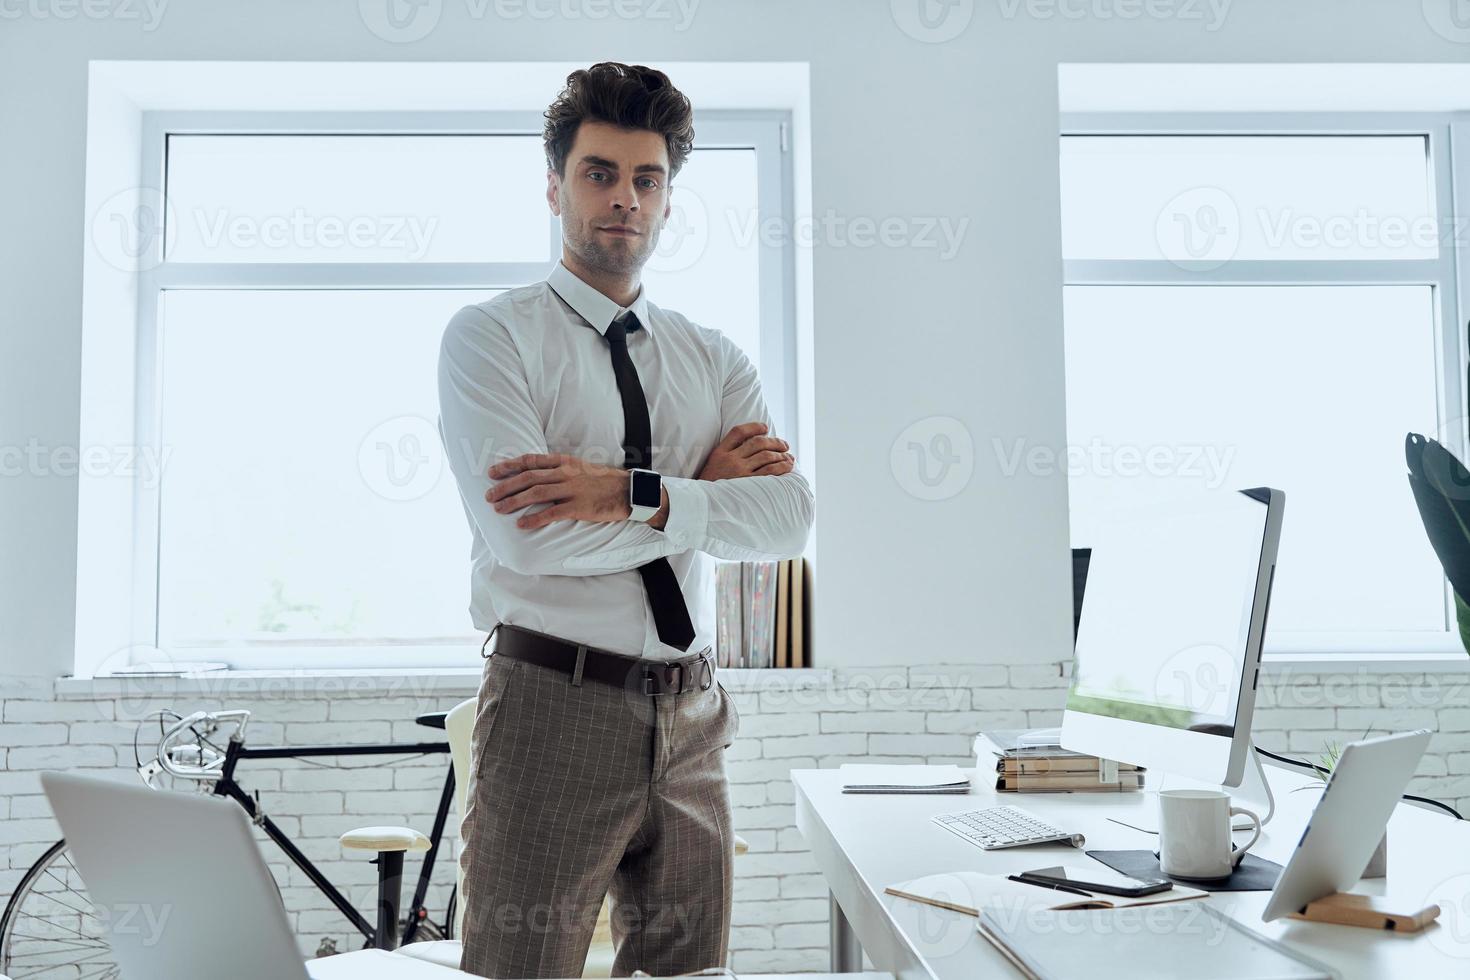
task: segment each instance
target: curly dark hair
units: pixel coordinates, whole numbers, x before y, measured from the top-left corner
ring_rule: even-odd
[[[684,165],[693,147],[694,134],[692,105],[663,72],[642,65],[603,62],[572,72],[567,78],[567,85],[545,112],[543,139],[548,165],[561,177],[565,177],[564,166],[581,122],[585,119],[597,120],[626,128],[650,130],[664,136],[670,163],[670,182]]]

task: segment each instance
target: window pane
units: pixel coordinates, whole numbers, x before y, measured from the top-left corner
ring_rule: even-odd
[[[1060,165],[1064,257],[1071,259],[1148,259],[1216,265],[1232,259],[1424,259],[1438,255],[1424,137],[1222,136],[1076,136],[1062,138]]]
[[[545,200],[545,161],[539,136],[236,135],[232,136],[172,136],[168,142],[167,257],[177,262],[538,262],[550,260],[551,219]]]
[[[161,431],[165,449],[160,542],[159,631],[163,648],[256,641],[472,637],[468,610],[469,530],[437,436],[437,355],[442,332],[455,310],[494,295],[493,291],[167,291]]]
[[[694,151],[675,179],[672,194],[673,211],[642,276],[650,299],[657,305],[680,312],[701,325],[718,329],[733,339],[758,367],[760,363],[759,285],[758,273],[760,234],[755,150],[720,149]]]
[[[1065,289],[1065,342],[1072,543],[1083,547],[1108,513],[1123,505],[1144,503],[1179,483],[1236,489],[1265,485],[1283,489],[1287,499],[1271,615],[1271,631],[1441,630],[1445,628],[1443,578],[1424,532],[1405,475],[1403,447],[1406,432],[1437,432],[1432,290],[1422,286],[1262,287],[1160,287],[1100,286]]]

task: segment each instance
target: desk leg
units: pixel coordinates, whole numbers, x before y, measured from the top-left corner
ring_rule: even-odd
[[[831,968],[834,973],[854,973],[861,972],[863,967],[863,950],[851,926],[834,895],[829,892],[830,943]]]

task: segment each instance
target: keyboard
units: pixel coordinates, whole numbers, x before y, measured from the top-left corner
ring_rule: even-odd
[[[1084,835],[1065,832],[1023,809],[1011,806],[997,806],[991,808],[934,815],[933,821],[973,844],[987,850],[1054,842],[1064,842],[1076,847],[1084,846]]]

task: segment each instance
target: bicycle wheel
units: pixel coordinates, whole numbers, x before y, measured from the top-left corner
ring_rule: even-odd
[[[106,939],[106,924],[96,913],[63,839],[50,847],[27,871],[12,895],[0,920],[0,973],[15,980],[40,976],[81,980],[109,980],[120,975]]]
[[[414,932],[413,938],[407,941],[414,943],[439,941],[445,938],[439,925],[429,918],[425,917],[419,921],[418,925]],[[399,932],[400,937],[406,935],[408,923],[407,918],[400,919],[401,926]]]
[[[455,939],[454,930],[458,900],[457,885],[450,889],[451,891],[445,914],[445,918],[442,931],[444,939]]]

